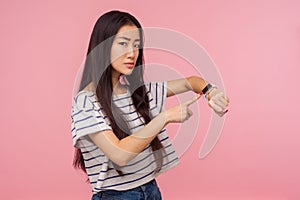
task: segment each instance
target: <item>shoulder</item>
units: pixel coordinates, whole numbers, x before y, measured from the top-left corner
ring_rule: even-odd
[[[83,90],[82,90],[77,93],[77,94],[73,99],[73,106],[76,106],[83,109],[90,109],[94,108],[94,104],[96,101],[96,94],[94,92]]]
[[[167,92],[167,81],[162,81],[160,82],[151,82],[145,83],[146,88],[146,92],[149,94],[150,94],[154,97],[156,97],[165,96],[165,95]]]
[[[158,82],[147,82],[146,81],[145,86],[147,90],[147,91],[152,92],[157,90],[161,90],[165,88],[167,85],[167,81],[162,81]]]

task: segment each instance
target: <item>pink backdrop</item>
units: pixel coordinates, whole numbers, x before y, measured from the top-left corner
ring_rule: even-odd
[[[299,154],[300,130],[298,119],[300,108],[299,80],[300,52],[300,2],[295,0],[231,1],[200,1],[196,0],[177,3],[173,1],[140,1],[136,0],[124,1],[110,0],[112,1],[0,1],[1,39],[1,69],[1,132],[0,199],[13,200],[62,199],[78,200],[89,199],[91,195],[90,186],[85,183],[85,178],[82,173],[73,169],[71,165],[73,153],[70,129],[70,118],[71,100],[74,77],[86,53],[90,33],[96,19],[103,13],[112,9],[128,11],[137,17],[145,27],[162,27],[182,32],[195,40],[207,50],[217,65],[223,79],[227,94],[232,99],[221,138],[212,152],[203,160],[198,159],[199,150],[208,121],[205,117],[191,146],[181,158],[181,164],[158,178],[159,185],[165,199],[202,199],[211,200],[222,199],[257,200],[300,199],[299,187],[300,183],[300,158]],[[166,63],[178,70],[183,66],[171,59]],[[202,99],[199,103],[205,115],[210,112]],[[159,57],[149,56],[150,60],[159,62]]]

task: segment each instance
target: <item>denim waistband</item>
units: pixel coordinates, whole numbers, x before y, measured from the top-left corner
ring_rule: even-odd
[[[147,188],[151,186],[151,185],[155,185],[153,186],[157,187],[156,180],[154,179],[140,186],[130,189],[126,190],[127,191],[134,191],[134,190],[138,191],[140,190],[145,191],[146,189]],[[97,193],[100,194],[100,197],[102,193],[109,192],[121,192],[123,191],[111,190],[103,190],[105,191],[101,191]]]
[[[105,199],[109,197],[118,197],[121,199],[161,199],[161,195],[155,179],[152,180],[140,186],[127,190],[123,191],[111,190],[107,190],[101,191],[93,196],[92,200]]]

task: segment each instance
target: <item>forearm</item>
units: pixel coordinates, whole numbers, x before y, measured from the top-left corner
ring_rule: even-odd
[[[102,151],[107,157],[115,163],[120,166],[124,166],[147,146],[157,135],[164,127],[168,122],[167,115],[167,111],[162,112],[154,118],[146,125],[142,128],[136,132],[120,140],[116,137],[115,133],[111,130],[106,130],[88,135],[91,139]]]
[[[190,77],[179,79],[168,81],[167,85],[168,89],[167,94],[168,97],[173,96],[173,95],[183,93],[191,90],[199,94],[208,83],[202,78],[200,77],[194,76],[190,76]]]
[[[112,130],[106,130],[92,134],[89,134],[89,136],[94,143],[98,146],[107,157],[115,163],[120,166],[124,166],[138,154],[144,150],[146,146],[150,144],[151,142],[165,126],[169,123],[181,123],[185,121],[190,117],[191,117],[192,113],[188,108],[188,106],[197,101],[200,97],[200,95],[196,95],[196,96],[186,102],[177,105],[162,112],[155,117],[146,125],[142,128],[136,132],[120,140],[113,132]]]
[[[208,83],[208,82],[203,79],[203,78],[195,76],[191,76],[191,77],[186,78],[187,82],[187,85],[185,85],[189,88],[187,89],[194,91],[194,92],[199,94],[205,87]]]
[[[136,132],[127,137],[126,137],[119,141],[119,147],[127,151],[137,153],[141,152],[157,135],[165,126],[167,123],[165,112],[162,112],[154,118],[146,125],[142,128]]]
[[[197,101],[201,96],[198,94],[191,99],[178,105],[166,110],[162,112],[153,119],[143,128],[129,136],[119,141],[118,147],[127,151],[121,156],[125,159],[124,163],[126,163],[143,150],[157,135],[168,123],[181,123],[185,121],[191,117],[192,113],[188,106]]]

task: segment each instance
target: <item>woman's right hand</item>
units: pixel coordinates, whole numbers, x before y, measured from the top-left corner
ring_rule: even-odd
[[[191,99],[185,102],[171,108],[165,111],[166,117],[166,121],[167,123],[174,122],[181,123],[189,119],[193,114],[191,110],[190,111],[189,106],[200,98],[202,96],[199,94],[197,95]]]

